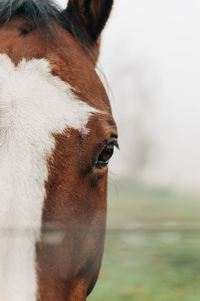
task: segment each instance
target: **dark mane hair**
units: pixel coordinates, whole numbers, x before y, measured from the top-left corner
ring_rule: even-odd
[[[50,34],[55,36],[52,19],[55,19],[70,33],[81,43],[88,48],[90,48],[89,41],[81,30],[76,23],[66,11],[64,15],[62,10],[53,0],[0,0],[0,24],[5,24],[11,19],[16,16],[20,16],[32,21],[35,25],[40,34],[41,32],[41,28],[45,28]]]

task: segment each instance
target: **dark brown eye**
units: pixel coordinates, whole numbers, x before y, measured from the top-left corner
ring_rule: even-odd
[[[105,146],[104,147],[101,151],[101,152],[98,157],[95,163],[95,167],[98,168],[103,168],[107,166],[114,152],[114,147],[117,146],[117,142],[114,140],[110,142]]]

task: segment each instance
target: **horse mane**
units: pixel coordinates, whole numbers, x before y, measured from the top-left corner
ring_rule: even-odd
[[[12,18],[18,16],[23,17],[28,20],[32,21],[36,27],[39,33],[41,34],[41,29],[44,28],[53,36],[56,37],[56,32],[54,31],[53,20],[57,20],[60,24],[82,44],[88,48],[90,48],[89,41],[79,27],[76,22],[66,11],[63,14],[63,11],[54,1],[50,0],[0,0],[0,24],[5,24],[9,22]]]

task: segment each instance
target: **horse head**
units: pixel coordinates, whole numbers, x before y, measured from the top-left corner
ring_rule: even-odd
[[[106,200],[108,164],[117,143],[117,131],[106,92],[95,70],[99,52],[101,33],[109,16],[113,4],[111,0],[69,0],[67,8],[63,11],[49,0],[2,0],[0,6],[0,159],[0,298],[5,301],[42,301],[84,300],[93,288],[99,273],[103,253],[106,219]]]

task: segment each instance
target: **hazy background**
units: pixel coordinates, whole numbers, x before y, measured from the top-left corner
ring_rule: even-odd
[[[115,0],[113,12],[103,35],[101,54],[98,69],[105,74],[109,84],[107,86],[119,132],[120,151],[116,152],[111,164],[108,201],[108,227],[104,258],[101,276],[93,293],[89,299],[93,301],[172,301],[200,301],[200,295],[200,192],[200,2],[196,0]],[[56,0],[65,7],[68,1]]]

